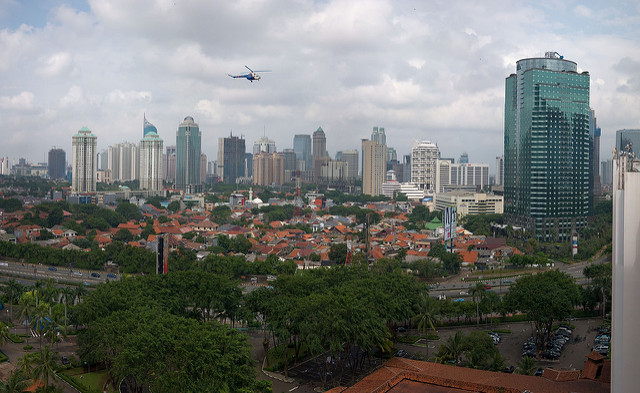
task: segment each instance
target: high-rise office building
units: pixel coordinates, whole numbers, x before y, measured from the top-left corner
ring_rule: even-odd
[[[97,153],[98,170],[107,170],[108,168],[108,149],[103,149],[103,150]]]
[[[408,154],[403,156],[403,170],[402,181],[408,184],[411,180],[411,156],[412,155]]]
[[[293,146],[294,152],[295,150],[297,160],[304,162],[304,166],[301,170],[312,170],[312,149],[311,136],[306,134],[298,134],[294,135]]]
[[[363,194],[368,195],[381,195],[383,191],[382,186],[385,180],[386,170],[386,147],[375,141],[363,139],[362,142],[363,169],[363,178],[362,180]]]
[[[207,158],[206,154],[202,153],[201,152],[200,161],[200,176],[201,182],[202,184],[206,183],[207,173]]]
[[[155,192],[160,192],[163,188],[162,180],[163,176],[162,163],[163,165],[163,141],[158,135],[156,127],[148,121],[145,116],[143,120],[143,137],[140,142],[139,149],[140,161],[139,165],[140,179],[140,189]]]
[[[248,165],[252,166],[254,165],[248,163],[245,143],[245,139],[241,137],[230,135],[229,137],[219,138],[218,155],[218,170],[221,181],[227,184],[235,184],[238,178],[245,177],[246,173],[245,170]]]
[[[496,157],[496,171],[495,184],[498,185],[503,185],[504,183],[504,156],[500,156]]]
[[[285,170],[294,171],[296,170],[296,163],[297,157],[295,152],[294,149],[283,149],[283,151],[282,152],[285,158],[285,162],[284,166]]]
[[[107,169],[111,170],[113,181],[127,181],[139,179],[139,169],[140,159],[138,147],[135,143],[125,142],[108,147],[108,162]]]
[[[469,163],[469,159],[468,154],[467,152],[463,152],[460,156],[459,161],[460,164],[464,164]]]
[[[346,180],[353,180],[358,177],[359,167],[359,155],[358,150],[347,150],[345,151],[341,151],[341,158],[337,161],[342,161],[347,162],[348,166],[347,165]]]
[[[253,155],[255,155],[261,152],[272,153],[276,152],[276,145],[275,141],[271,140],[265,136],[255,141],[253,147]]]
[[[607,160],[601,162],[601,171],[600,169],[601,177],[601,181],[603,185],[611,186],[613,181],[613,162],[612,158]]]
[[[173,183],[175,182],[176,168],[176,160],[177,150],[175,145],[166,147],[164,173],[164,177],[165,181]]]
[[[377,143],[381,145],[386,146],[386,136],[384,127],[373,127],[373,130],[370,139],[377,142]]]
[[[630,151],[634,153],[636,156],[640,156],[640,129],[624,129],[616,131],[616,140],[615,147],[617,151],[625,151],[627,146],[630,145]]]
[[[48,175],[50,179],[61,179],[65,178],[66,174],[66,154],[64,150],[59,148],[52,148],[48,154]]]
[[[489,164],[483,164],[463,163],[452,164],[447,160],[437,160],[436,165],[435,184],[434,191],[437,193],[445,192],[456,188],[480,191],[484,188],[489,185]]]
[[[82,127],[72,138],[72,192],[77,193],[91,193],[96,191],[97,169],[97,136],[93,134],[90,129],[86,127]]]
[[[284,170],[285,162],[285,156],[281,153],[270,153],[262,152],[253,156],[253,184],[264,186],[274,184],[282,185],[285,181],[285,168]]]
[[[593,215],[594,200],[601,195],[600,162],[600,146],[601,128],[598,127],[595,112],[592,108],[590,111],[589,126],[589,153],[591,158],[589,165],[589,210]]]
[[[313,158],[327,157],[326,144],[326,137],[325,133],[320,126],[313,134],[313,139],[312,137],[313,143],[312,150]]]
[[[565,59],[553,52],[547,52],[544,58],[528,58],[517,61],[516,73],[506,78],[504,151],[505,161],[504,217],[507,224],[523,228],[541,240],[569,240],[572,233],[586,226],[589,213],[589,168],[590,164],[589,143],[589,89],[590,77],[588,72],[577,73],[577,63]]]
[[[413,143],[411,154],[411,183],[417,185],[420,189],[433,191],[435,186],[436,162],[439,158],[440,153],[437,145],[427,140],[423,141],[417,141]]]
[[[200,177],[201,171],[201,133],[198,125],[191,116],[187,116],[179,126],[176,135],[176,179],[175,184],[176,188],[183,190],[188,194],[197,193],[202,191],[202,182]]]

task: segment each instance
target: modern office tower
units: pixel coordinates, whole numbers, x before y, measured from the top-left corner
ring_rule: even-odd
[[[264,186],[274,184],[282,185],[285,181],[285,156],[281,153],[271,153],[261,152],[253,156],[253,184]]]
[[[9,157],[2,157],[4,158],[0,158],[0,175],[9,175],[10,173],[10,169],[11,167]]]
[[[113,181],[127,181],[139,179],[139,169],[140,159],[138,147],[135,143],[125,142],[108,147],[108,166],[107,168],[111,170]]]
[[[103,149],[103,150],[97,153],[97,156],[98,170],[107,170],[108,168],[108,149]]]
[[[72,192],[77,193],[90,193],[96,191],[97,169],[97,136],[92,134],[91,130],[86,127],[82,127],[72,138]]]
[[[140,161],[139,165],[140,179],[140,189],[158,193],[163,190],[163,172],[162,168],[163,160],[163,141],[159,136],[155,127],[144,117],[143,124],[143,137],[140,142],[139,149]]]
[[[456,189],[474,190],[479,191],[489,184],[489,164],[483,164],[463,163],[453,164],[447,160],[436,160],[436,166],[435,183],[434,192],[440,193]]]
[[[498,185],[503,185],[504,183],[504,156],[500,156],[496,157],[496,171],[495,184]]]
[[[313,134],[313,143],[312,150],[313,158],[327,157],[326,144],[326,137],[325,133],[320,126]]]
[[[363,139],[362,142],[363,169],[363,194],[370,195],[382,195],[382,185],[385,181],[386,169],[386,147],[374,141]]]
[[[624,129],[616,131],[616,142],[615,147],[617,151],[625,151],[628,144],[632,144],[631,145],[630,151],[634,153],[637,157],[640,156],[640,129]]]
[[[323,180],[329,183],[335,182],[339,182],[348,180],[347,177],[348,167],[348,163],[344,161],[329,161],[321,167],[321,173],[320,175]]]
[[[312,170],[312,149],[311,136],[306,134],[298,134],[294,136],[293,144],[293,148],[296,154],[297,160],[304,162],[304,166],[301,170]]]
[[[396,163],[398,162],[396,149],[392,147],[387,147],[387,162],[392,162]]]
[[[173,183],[175,181],[176,167],[176,160],[177,150],[175,145],[166,147],[165,159],[164,176],[165,181]]]
[[[276,145],[275,141],[271,140],[265,136],[261,138],[254,142],[253,149],[253,155],[255,155],[261,152],[272,153],[276,152]]]
[[[48,154],[48,175],[50,179],[61,179],[65,177],[66,173],[65,169],[66,167],[66,154],[64,150],[59,148],[52,148]]]
[[[553,52],[547,52],[544,58],[528,58],[517,61],[516,73],[506,77],[504,154],[505,158],[504,216],[507,224],[523,228],[540,240],[569,240],[572,233],[584,227],[589,215],[589,167],[591,159],[589,153],[589,89],[590,77],[588,72],[577,73],[577,63],[564,59]]]
[[[411,181],[411,156],[412,155],[408,154],[403,156],[403,174],[402,176],[403,182],[408,183]]]
[[[640,202],[640,161],[624,150],[618,152],[618,156],[613,162],[613,185],[612,189],[613,209],[612,257],[613,271],[612,318],[611,377],[611,392],[636,392],[638,381],[637,355],[640,350],[640,336],[636,333],[640,322],[640,310],[637,305],[637,301],[640,297],[640,244]]]
[[[612,185],[613,179],[613,162],[612,158],[607,160],[601,162],[601,177],[602,185],[608,185],[608,186]]]
[[[348,163],[345,180],[353,180],[358,177],[359,165],[359,157],[358,150],[347,150],[340,152],[340,159],[337,159],[338,155],[336,155],[337,161],[343,161]]]
[[[294,171],[296,170],[296,154],[294,150],[295,149],[283,149],[283,154],[285,158],[285,162],[284,166],[285,170]]]
[[[469,160],[468,153],[465,152],[461,154],[459,158],[459,162],[457,163],[464,164],[469,163]]]
[[[373,130],[370,139],[377,142],[377,143],[381,145],[386,146],[386,140],[385,129],[382,127],[373,127]]]
[[[207,158],[206,154],[202,153],[200,157],[200,178],[202,183],[204,184],[206,180],[207,174]]]
[[[198,125],[191,116],[187,116],[179,126],[176,135],[176,175],[175,188],[183,190],[188,194],[198,193],[202,191],[202,184],[200,176],[201,144],[201,133]]]
[[[593,215],[594,200],[601,195],[601,183],[599,167],[600,159],[600,146],[601,128],[598,127],[595,112],[592,108],[590,111],[589,126],[589,153],[591,158],[589,164],[589,210]]]
[[[247,165],[245,140],[241,137],[230,135],[229,137],[223,138],[219,138],[218,155],[218,170],[221,181],[227,184],[236,184],[236,179],[246,176],[245,168]]]
[[[413,143],[411,155],[411,183],[418,185],[419,188],[426,190],[433,190],[435,186],[436,160],[437,161],[440,153],[437,145],[429,141],[426,140]]]

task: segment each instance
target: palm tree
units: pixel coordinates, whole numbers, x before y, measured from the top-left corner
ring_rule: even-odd
[[[74,291],[71,287],[63,287],[60,291],[60,293],[64,302],[65,310],[64,318],[65,326],[68,324],[67,317],[68,303],[71,301],[72,305],[75,300],[76,295]]]
[[[38,354],[34,359],[34,364],[33,375],[35,378],[44,380],[46,386],[49,387],[49,380],[51,376],[55,373],[56,367],[56,353],[51,349],[50,345],[46,345]]]
[[[39,299],[40,293],[42,289],[44,286],[44,284],[42,280],[39,280],[35,282],[33,288],[33,292],[35,296],[35,304],[37,308],[39,304]]]
[[[19,368],[10,374],[6,382],[0,384],[0,393],[20,393],[24,392],[29,385],[28,378]]]
[[[417,315],[413,318],[418,322],[418,331],[424,336],[426,341],[427,336],[427,332],[429,328],[436,334],[435,323],[439,321],[441,317],[439,303],[427,294],[424,294],[420,300],[419,311]],[[428,339],[426,343],[427,347],[427,361],[428,359]]]
[[[526,356],[525,356],[518,362],[518,366],[517,373],[525,375],[532,375],[533,373],[534,364],[534,360],[532,357]]]
[[[7,325],[1,322],[0,323],[0,346],[3,346],[9,339],[9,329]]]
[[[75,297],[78,303],[87,293],[87,290],[84,285],[79,285],[75,287]]]
[[[452,336],[448,337],[448,338],[443,345],[444,352],[453,359],[456,365],[459,363],[460,357],[463,352],[464,344],[464,334],[459,330]]]
[[[486,289],[485,284],[481,282],[477,282],[475,286],[469,288],[469,293],[473,298],[476,304],[477,314],[476,312],[477,320],[477,321],[478,326],[480,321],[479,310],[479,306],[480,302],[484,296]]]
[[[13,322],[13,307],[17,302],[20,297],[24,292],[24,288],[22,284],[18,283],[15,279],[11,279],[5,284],[4,292],[7,297],[9,301],[11,310],[10,315],[10,321]]]
[[[46,330],[52,323],[50,316],[46,308],[46,303],[42,303],[32,311],[32,317],[30,325],[38,335],[39,339],[39,348],[42,349],[42,339],[44,335]]]
[[[48,279],[43,282],[43,286],[41,298],[43,302],[49,303],[49,313],[51,313],[52,304],[58,299],[59,290],[56,285],[53,279]]]
[[[28,334],[28,330],[30,326],[31,317],[35,309],[35,305],[32,301],[32,298],[29,296],[22,296],[18,303],[20,306],[20,313],[19,318],[21,322],[25,327],[25,333]]]

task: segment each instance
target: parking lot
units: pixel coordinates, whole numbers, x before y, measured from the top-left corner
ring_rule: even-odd
[[[521,358],[524,343],[532,334],[534,327],[529,322],[487,325],[447,328],[438,329],[440,341],[429,341],[429,348],[400,343],[396,343],[396,348],[405,350],[410,357],[418,351],[424,358],[431,357],[437,350],[439,345],[458,330],[462,331],[467,334],[475,330],[490,331],[496,329],[505,329],[510,330],[512,334],[501,334],[501,339],[497,347],[500,353],[505,359],[506,365],[516,366]],[[598,333],[598,329],[602,322],[602,318],[588,318],[571,321],[575,328],[571,335],[571,339],[566,343],[557,360],[539,358],[535,359],[535,366],[543,368],[548,367],[568,369],[582,369],[586,355],[590,353],[594,345],[594,341]],[[409,330],[406,335],[418,335],[415,331]]]

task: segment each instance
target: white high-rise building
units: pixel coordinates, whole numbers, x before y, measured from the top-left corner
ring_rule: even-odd
[[[158,136],[156,127],[147,121],[145,116],[143,125],[144,135],[139,146],[139,152],[140,160],[139,164],[140,180],[140,189],[145,190],[149,190],[155,192],[161,191],[163,187],[162,181],[163,177],[163,140]]]
[[[438,193],[444,192],[446,188],[468,188],[473,187],[482,189],[489,184],[489,164],[475,164],[471,163],[461,164],[462,163],[454,164],[447,160],[437,160],[436,165],[436,171],[434,191]]]
[[[2,157],[4,158],[0,158],[0,175],[9,175],[11,167],[9,157]]]
[[[139,166],[140,160],[138,147],[135,143],[125,142],[108,147],[108,167],[111,171],[113,181],[126,181],[139,179]]]
[[[88,193],[96,191],[97,171],[97,136],[92,134],[91,130],[86,127],[82,127],[72,138],[72,191],[76,193]]]
[[[425,140],[426,141],[417,141],[413,143],[411,154],[411,183],[415,184],[422,189],[433,190],[435,187],[436,163],[440,154],[437,145],[429,141]]]
[[[276,153],[276,145],[275,141],[271,140],[265,136],[261,138],[254,142],[253,149],[253,154],[256,155],[262,152],[269,153]]]
[[[626,152],[613,161],[613,187],[612,191],[613,205],[613,241],[612,245],[613,277],[612,342],[611,355],[612,361],[611,370],[612,374],[611,392],[629,392],[636,391],[638,383],[638,370],[637,355],[640,351],[640,337],[637,332],[640,321],[640,310],[637,305],[640,294],[640,223],[640,160],[633,160],[632,155]]]

